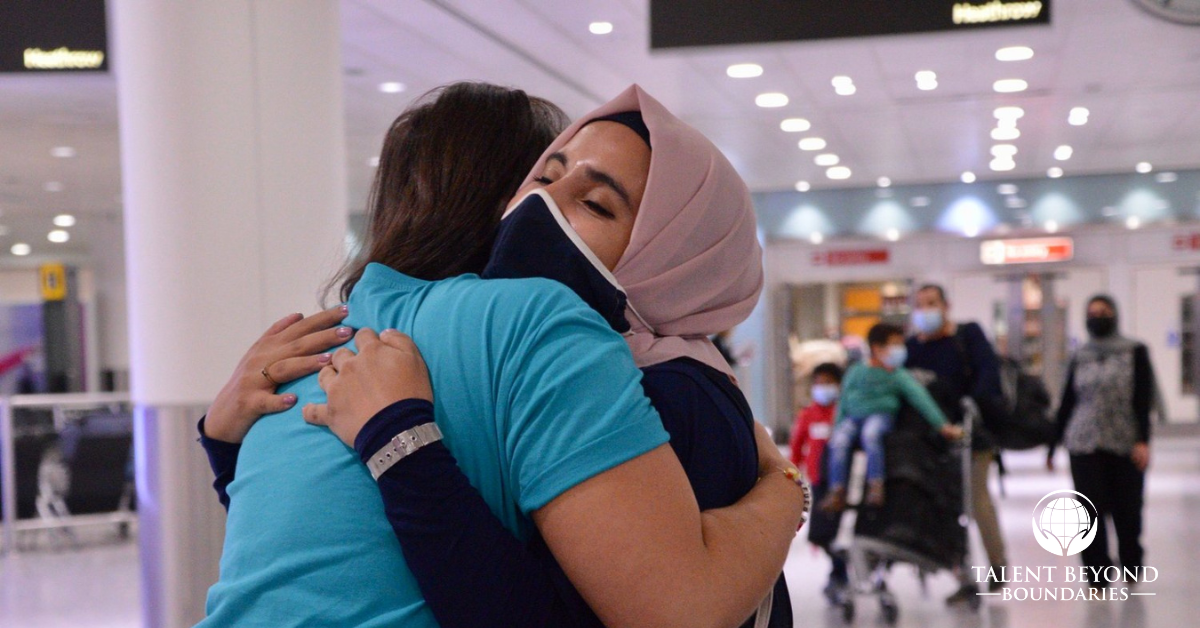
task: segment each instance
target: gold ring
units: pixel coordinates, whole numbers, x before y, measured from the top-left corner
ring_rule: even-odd
[[[280,383],[273,379],[269,374],[267,369],[268,369],[270,365],[266,366],[261,371],[262,376],[274,387],[279,387]]]

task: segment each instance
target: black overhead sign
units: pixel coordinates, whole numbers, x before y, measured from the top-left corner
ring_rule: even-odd
[[[985,27],[1016,26],[1050,23],[1050,0],[694,0],[651,0],[651,49],[806,40],[941,31],[953,31]]]
[[[106,71],[108,67],[108,55],[105,0],[0,0],[0,72],[8,73],[21,72]]]

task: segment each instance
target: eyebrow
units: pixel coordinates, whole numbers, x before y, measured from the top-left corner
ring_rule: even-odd
[[[632,209],[632,205],[629,193],[619,182],[610,175],[602,171],[597,170],[589,166],[585,166],[585,172],[589,179],[595,182],[610,188],[620,197],[627,207]],[[561,152],[555,152],[548,157],[547,161],[554,161],[559,163],[565,168],[567,164],[567,158],[565,154]]]

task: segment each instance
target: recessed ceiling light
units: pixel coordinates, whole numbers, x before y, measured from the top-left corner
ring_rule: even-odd
[[[801,192],[807,192],[812,188],[809,182],[802,180],[796,183],[795,186],[796,191]]]
[[[1172,183],[1178,180],[1178,175],[1174,172],[1161,172],[1156,175],[1156,181],[1160,183]]]
[[[930,205],[931,199],[927,196],[918,196],[910,199],[910,205],[913,207],[925,207]]]
[[[1058,231],[1059,227],[1058,223],[1054,220],[1047,220],[1044,224],[1045,230],[1050,233],[1055,233]]]
[[[1015,93],[1024,91],[1028,88],[1028,84],[1025,80],[1019,79],[1002,79],[994,82],[993,87],[994,91],[998,93]]]
[[[1018,106],[1003,106],[995,109],[993,113],[995,118],[1000,119],[1018,119],[1024,116],[1024,110]]]
[[[810,236],[810,241],[814,244],[821,244],[824,240],[824,235],[820,232],[813,232]]]
[[[1016,146],[1011,144],[996,144],[991,149],[991,154],[996,157],[1010,157],[1018,153],[1018,150]]]
[[[76,219],[73,215],[67,214],[61,214],[54,217],[53,224],[58,227],[67,228],[74,226],[76,223]]]
[[[1068,124],[1075,126],[1081,126],[1086,124],[1090,115],[1089,109],[1082,107],[1075,107],[1070,110],[1068,118]]]
[[[1125,222],[1127,228],[1132,229],[1138,229],[1141,224],[1140,218],[1137,216],[1129,216]]]
[[[970,171],[966,171],[962,173],[960,178],[961,182],[969,184],[975,182],[976,178],[975,174]]]
[[[612,33],[614,28],[612,23],[603,21],[598,21],[589,23],[589,30],[592,34],[599,35],[606,35]]]
[[[1144,174],[1148,173],[1152,171],[1152,165],[1148,162],[1143,161],[1138,163],[1135,168],[1138,173]]]
[[[1063,176],[1064,172],[1062,168],[1058,167],[1050,167],[1047,172],[1047,176],[1050,178],[1059,178]]]
[[[969,238],[973,238],[979,235],[979,227],[975,224],[964,226],[963,232],[964,236]]]
[[[844,180],[849,178],[852,174],[850,168],[843,166],[835,166],[828,169],[826,172],[828,178],[836,180]]]
[[[67,146],[59,146],[51,149],[50,153],[53,157],[60,158],[71,158],[76,156],[76,151],[73,147]]]
[[[790,100],[785,94],[776,92],[761,93],[756,97],[755,102],[757,106],[765,108],[776,108],[786,106]]]
[[[937,81],[924,81],[922,82],[918,82],[917,85],[918,89],[925,91],[931,91],[936,89],[939,85]]]
[[[997,128],[1010,129],[1016,129],[1018,125],[1017,118],[1001,118],[997,120]]]
[[[1034,51],[1030,48],[1025,46],[1013,46],[999,49],[995,52],[995,58],[1000,61],[1019,61],[1031,59],[1034,55]]]
[[[1020,137],[1020,131],[1014,127],[999,127],[992,130],[991,135],[992,139],[998,141],[1007,141],[1014,140]]]
[[[1011,158],[1003,157],[999,157],[994,159],[989,163],[989,167],[991,170],[1001,172],[1015,170],[1015,162]]]
[[[383,82],[378,85],[379,92],[390,94],[402,93],[406,88],[405,84],[398,82]]]
[[[932,81],[937,81],[937,76],[935,72],[927,70],[922,70],[924,71],[919,71],[915,74],[915,78],[917,82]]]
[[[10,249],[12,254],[18,256],[25,256],[31,254],[31,248],[28,244],[24,243],[14,243]]]
[[[807,137],[809,138],[804,138],[799,141],[798,145],[801,150],[808,151],[815,151],[824,149],[827,144],[824,139],[817,137]]]
[[[781,121],[780,126],[781,130],[788,132],[803,132],[809,130],[811,127],[811,123],[807,120],[803,118],[788,118]]]
[[[753,78],[761,76],[763,72],[762,66],[752,63],[743,63],[728,66],[726,72],[728,77],[735,78]]]
[[[842,96],[848,96],[856,94],[856,88],[852,83],[847,85],[840,85],[835,87],[835,93]]]
[[[843,75],[834,76],[831,80],[831,84],[835,87],[847,85],[853,85],[853,81],[850,77]]]
[[[378,167],[380,162],[380,156],[373,156],[367,160],[368,167]]]
[[[892,182],[889,177],[881,177],[877,179],[877,185],[881,188],[887,188],[891,186]]]
[[[44,184],[44,191],[53,193],[60,192],[64,189],[63,183],[56,181],[49,181]]]
[[[1014,184],[1005,183],[998,185],[996,189],[998,194],[1007,196],[1016,194],[1019,192],[1019,188]]]
[[[828,153],[818,155],[813,159],[816,165],[824,167],[837,165],[840,161],[839,157],[836,154]]]
[[[900,239],[900,233],[898,229],[892,228],[887,230],[885,236],[887,240],[895,242]]]
[[[47,239],[53,243],[64,243],[70,240],[70,234],[64,230],[53,230],[48,233]]]
[[[1053,155],[1056,160],[1063,161],[1069,160],[1073,154],[1073,148],[1068,145],[1060,145],[1054,151]]]

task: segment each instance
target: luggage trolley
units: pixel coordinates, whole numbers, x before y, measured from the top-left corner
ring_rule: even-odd
[[[943,570],[961,569],[961,574],[968,573],[967,536],[971,520],[971,436],[978,411],[969,400],[964,403],[963,439],[955,443],[938,443],[930,437],[941,438],[910,408],[903,409],[887,442],[888,468],[886,483],[887,500],[882,508],[874,509],[861,505],[861,499],[854,500],[848,511],[856,514],[841,523],[854,532],[846,550],[850,575],[849,586],[835,599],[845,622],[852,622],[856,614],[856,598],[862,594],[878,597],[883,619],[890,625],[898,620],[899,608],[896,598],[887,585],[888,572],[892,564],[903,563],[916,567],[923,586],[927,575]],[[979,609],[981,602],[977,595],[967,600],[973,612]],[[922,465],[903,459],[905,455],[914,458],[927,457]],[[914,521],[911,514],[927,512]],[[862,490],[851,492],[861,497]]]

